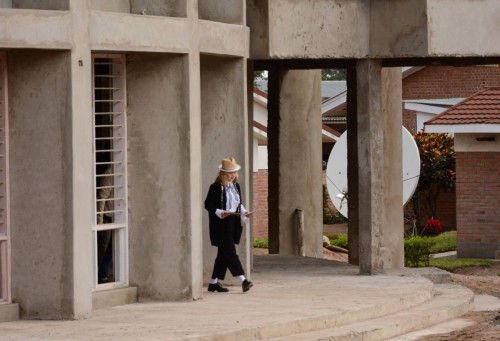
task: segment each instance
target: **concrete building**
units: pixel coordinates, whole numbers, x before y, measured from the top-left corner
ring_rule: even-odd
[[[242,164],[241,181],[247,203],[251,202],[250,181],[251,99],[247,92],[247,80],[252,68],[269,70],[269,154],[270,203],[269,212],[271,252],[321,256],[321,117],[312,118],[307,114],[320,108],[320,68],[348,68],[349,162],[349,209],[350,259],[364,275],[403,266],[400,143],[401,65],[499,63],[500,37],[489,34],[498,30],[498,0],[405,0],[401,1],[337,0],[112,0],[1,0],[0,4],[1,102],[3,126],[3,225],[0,229],[1,319],[28,318],[61,319],[87,317],[96,307],[139,300],[195,300],[200,298],[216,252],[210,245],[203,199],[222,157],[232,154]],[[112,236],[112,282],[99,283],[97,263],[107,252],[99,252],[101,235]],[[238,248],[246,271],[251,271],[250,232],[248,228]],[[297,240],[296,225],[304,226],[304,240]],[[102,189],[111,189],[112,196],[103,197]]]
[[[0,1],[0,106],[2,117],[2,186],[3,224],[0,229],[1,271],[0,319],[12,319],[21,316],[25,318],[62,319],[86,317],[97,307],[141,300],[195,300],[202,297],[203,282],[208,279],[216,252],[208,240],[208,219],[202,205],[209,185],[214,180],[222,157],[233,154],[244,167],[240,180],[248,203],[250,194],[248,181],[248,123],[246,105],[246,87],[249,29],[246,25],[244,1],[199,1],[185,0],[153,1],[120,0],[92,1],[86,0],[28,1]],[[107,284],[98,281],[99,242],[101,234],[112,235],[112,265]],[[240,245],[243,265],[250,272],[248,229]],[[99,194],[106,176],[113,195],[105,198]],[[99,224],[99,211],[105,216],[104,224]],[[111,172],[102,172],[109,165]]]

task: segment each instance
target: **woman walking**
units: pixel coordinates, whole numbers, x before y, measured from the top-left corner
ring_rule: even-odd
[[[253,286],[253,283],[246,279],[242,265],[236,252],[235,244],[239,243],[243,229],[242,223],[246,224],[252,212],[248,212],[243,205],[241,201],[241,191],[238,181],[238,171],[241,167],[237,164],[235,159],[231,157],[222,160],[216,180],[210,187],[205,202],[205,208],[208,212],[209,216],[209,228],[211,244],[218,248],[217,256],[215,260],[212,278],[208,287],[208,291],[213,292],[228,292],[227,288],[223,287],[219,280],[224,280],[228,268],[232,275],[239,278],[242,284],[243,293],[247,291]]]

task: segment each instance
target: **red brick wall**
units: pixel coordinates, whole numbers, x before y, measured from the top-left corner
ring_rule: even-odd
[[[494,250],[500,250],[500,187],[498,181],[500,174],[500,152],[457,152],[456,172],[457,176],[457,219],[458,241],[457,252],[460,257],[494,258]]]
[[[255,212],[252,219],[253,225],[253,238],[268,238],[268,170],[260,170],[253,173],[253,208]]]
[[[416,132],[417,121],[416,116],[416,112],[414,111],[403,109],[403,115],[402,119],[403,125],[411,134],[415,134]]]
[[[422,69],[407,77],[403,81],[403,99],[426,99],[467,97],[477,92],[487,86],[500,86],[500,66],[474,66],[462,67],[440,66],[430,66]]]
[[[428,66],[403,79],[403,91],[402,96],[403,100],[414,99],[464,98],[469,96],[481,90],[486,86],[500,86],[500,66],[474,66],[462,67],[440,66]],[[416,133],[416,115],[415,111],[403,110],[403,125],[412,133]]]
[[[438,196],[436,204],[436,208],[437,216],[433,218],[440,220],[441,224],[444,228],[449,228],[454,229],[456,226],[456,197],[455,190],[451,192],[441,192]],[[428,208],[427,200],[422,194],[419,198],[419,205],[418,222],[420,226],[424,226],[426,222],[430,217],[430,212]]]

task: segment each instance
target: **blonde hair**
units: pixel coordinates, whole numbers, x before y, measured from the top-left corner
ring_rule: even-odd
[[[219,173],[216,179],[217,182],[221,183],[224,187],[227,186],[228,181],[226,175],[227,173],[223,171],[219,171]],[[233,182],[233,183],[237,183],[239,175],[239,174],[237,171],[234,179]]]

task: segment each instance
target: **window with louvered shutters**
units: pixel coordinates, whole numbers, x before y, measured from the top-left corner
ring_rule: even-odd
[[[125,67],[125,56],[118,54],[96,54],[92,56],[93,64],[93,96],[94,118],[94,170],[95,174],[94,237],[95,252],[94,257],[96,284],[98,284],[99,269],[105,256],[106,249],[101,240],[111,239],[112,260],[106,283],[101,283],[106,286],[127,284],[127,257],[128,220],[127,213],[127,149]]]

